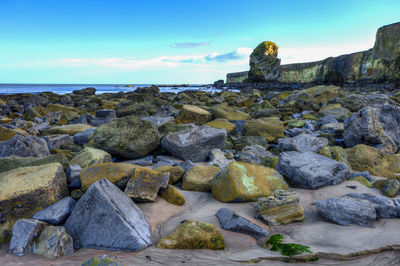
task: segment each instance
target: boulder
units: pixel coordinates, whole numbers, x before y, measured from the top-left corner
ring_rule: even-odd
[[[110,153],[111,155],[126,158],[134,159],[143,157],[147,155],[152,151],[157,148],[160,142],[160,137],[157,129],[151,122],[143,120],[133,116],[126,116],[128,117],[119,118],[97,128],[94,134],[94,145]]]
[[[225,248],[224,238],[223,237],[212,224],[207,223],[198,221],[185,220],[170,234],[161,239],[157,244],[157,248],[174,249],[208,249],[217,250]]]
[[[83,248],[91,248],[115,250],[126,251],[139,251],[151,245],[151,229],[142,212],[129,197],[107,179],[103,179],[93,184],[79,200],[64,225],[69,235],[71,235],[74,241],[74,248],[78,249]]]
[[[265,157],[269,157],[273,156],[273,154],[265,149],[265,148],[259,145],[252,145],[250,146],[245,146],[237,155],[237,160],[240,161],[255,164],[260,164],[263,160]]]
[[[204,124],[211,120],[212,116],[213,115],[209,112],[199,107],[192,105],[184,105],[181,109],[178,116],[175,119],[176,122],[180,124],[195,123],[199,124],[200,125]]]
[[[79,188],[81,187],[80,172],[83,169],[77,164],[73,165],[69,165],[66,170],[67,181],[68,183],[69,188]]]
[[[244,112],[221,104],[213,108],[212,111],[213,116],[218,119],[225,119],[229,121],[242,120],[246,120],[250,118],[250,115]]]
[[[228,159],[223,151],[219,149],[212,149],[209,155],[209,165],[219,167],[219,168],[223,168],[227,166],[232,162],[236,160],[232,159]]]
[[[195,127],[174,133],[170,134],[163,138],[161,143],[163,148],[167,150],[172,155],[183,160],[189,160],[196,162],[205,161],[209,155],[210,151],[215,148],[225,149],[226,129],[218,129],[203,125],[204,126]]]
[[[167,123],[170,122],[174,121],[174,117],[172,116],[164,116],[166,117],[160,116],[156,116],[157,115],[153,116],[144,116],[140,117],[140,119],[149,121],[150,122],[158,128]]]
[[[162,173],[169,173],[170,178],[169,179],[169,184],[175,184],[181,181],[182,178],[185,172],[180,166],[170,166],[166,165],[164,166],[158,167],[154,169],[156,171]]]
[[[299,198],[296,192],[292,191],[288,191],[276,190],[273,196],[266,197],[262,197],[258,199],[257,212],[257,217],[267,224],[272,225],[279,225],[291,223],[296,221],[300,221],[304,220],[304,211],[303,207],[299,203]]]
[[[86,147],[70,161],[70,164],[73,165],[77,164],[82,168],[83,168],[99,163],[111,162],[112,160],[111,155],[106,152],[102,150],[97,149],[88,147]]]
[[[25,167],[19,168],[0,174],[0,200],[2,223],[0,226],[0,242],[10,241],[12,227],[16,221],[22,218],[29,218],[38,211],[47,207],[68,195],[67,182],[65,174],[62,165],[58,163],[53,163],[44,165],[31,167]]]
[[[280,66],[280,59],[276,56],[278,56],[278,46],[274,43],[270,41],[264,41],[257,46],[253,51],[250,56],[250,60],[249,62],[250,66],[250,70],[248,74],[249,81],[278,81],[281,79]]]
[[[106,109],[100,109],[102,110],[97,110],[96,113],[95,118],[90,121],[90,125],[95,126],[99,126],[107,123],[115,119],[116,119],[116,114],[114,110]]]
[[[216,119],[211,121],[206,124],[207,125],[214,128],[222,129],[226,129],[227,132],[232,132],[236,129],[236,125],[232,123],[225,119],[222,119],[218,118]]]
[[[339,106],[337,107],[329,108],[325,108],[320,111],[319,114],[321,116],[331,116],[341,122],[342,122],[348,117],[352,114],[348,109],[344,107]]]
[[[179,206],[184,204],[185,203],[185,199],[183,195],[180,193],[178,189],[171,185],[168,185],[166,189],[160,188],[159,192],[159,196],[164,199],[168,202],[172,204],[177,205]]]
[[[10,139],[6,141],[0,142],[0,157],[16,156],[25,157],[31,156],[38,157],[45,157],[50,155],[47,143],[43,138],[32,136],[26,136],[16,135]]]
[[[243,135],[248,136],[261,136],[265,138],[269,142],[277,143],[279,138],[284,138],[284,128],[282,122],[276,117],[270,117],[266,118],[263,118],[252,120],[247,121],[243,128]]]
[[[21,256],[32,253],[32,243],[37,237],[40,233],[42,229],[45,225],[45,223],[32,219],[19,219],[14,225],[12,231],[12,237],[9,249],[9,253],[17,256]]]
[[[93,137],[93,133],[94,135],[95,130],[94,128],[90,128],[90,129],[80,132],[74,135],[73,138],[74,143],[81,145],[88,144]]]
[[[182,184],[182,189],[185,190],[197,191],[206,192],[211,192],[211,182],[217,173],[221,169],[215,166],[201,165],[196,165],[186,171],[183,177]]]
[[[72,254],[74,250],[73,247],[73,240],[70,235],[68,235],[64,227],[60,226],[45,226],[43,230],[41,231],[39,235],[32,244],[32,254],[38,255],[53,259],[61,256],[68,255]]]
[[[106,178],[115,185],[122,190],[124,190],[129,180],[132,177],[134,170],[138,167],[132,164],[122,163],[117,163],[107,162],[105,163],[98,163],[88,167],[84,168],[80,171],[81,189],[84,192],[95,182]]]
[[[8,157],[0,158],[0,173],[8,171],[14,169],[22,167],[36,166],[43,165],[51,163],[57,163],[57,162],[62,164],[64,168],[66,168],[68,164],[68,159],[63,155],[59,154],[55,154],[47,157],[40,158],[38,157],[22,157],[12,156]]]
[[[400,181],[399,181],[395,179],[389,179],[385,181],[383,185],[382,192],[385,196],[390,197],[395,197],[400,191]]]
[[[125,189],[125,194],[129,196],[133,200],[136,202],[154,202],[161,187],[162,188],[166,189],[168,185],[169,177],[169,173],[161,173],[145,168],[135,169],[131,178],[128,182]]]
[[[294,119],[292,120],[290,120],[287,125],[288,128],[303,128],[305,126],[306,122],[302,120]]]
[[[92,87],[88,87],[80,90],[75,90],[74,89],[73,94],[78,95],[86,96],[95,95],[96,91],[96,88]]]
[[[350,178],[350,169],[344,164],[312,152],[303,152],[291,151],[289,152],[284,152],[279,155],[279,161],[276,168],[281,174],[289,180],[294,187],[310,189],[316,189],[325,186],[338,184]]]
[[[241,202],[256,201],[260,197],[264,197],[272,195],[277,190],[287,190],[288,186],[281,175],[276,170],[259,165],[252,164],[241,162],[232,162],[225,168],[220,171],[215,177],[211,184],[212,194],[218,201],[225,202]]]
[[[0,126],[0,141],[5,141],[10,139],[16,135],[16,132],[14,130]]]
[[[301,134],[291,138],[290,142],[292,149],[292,150],[300,152],[316,152],[322,148],[328,145],[328,139],[324,138],[317,137],[311,134]]]
[[[236,213],[229,209],[225,208],[220,208],[216,214],[217,217],[223,229],[235,232],[247,234],[257,239],[261,237],[265,237],[269,234],[266,230],[244,218],[240,216]]]
[[[383,105],[375,107],[365,107],[345,120],[344,125],[345,129],[344,134],[344,141],[347,147],[352,147],[358,144],[365,144],[375,146],[375,147],[388,153],[396,153],[400,148],[400,107],[391,105]]]
[[[62,199],[42,210],[34,214],[32,218],[41,221],[54,225],[62,225],[65,221],[69,214],[70,214],[76,203],[76,201],[70,197],[66,197]]]
[[[48,141],[48,146],[50,150],[55,149],[59,149],[62,145],[73,142],[73,137],[67,134],[62,134],[64,135],[52,136],[54,137],[49,137],[47,143]]]
[[[65,125],[57,126],[50,128],[46,131],[49,134],[67,134],[73,136],[76,134],[87,130],[93,128],[92,126],[85,124],[68,124],[70,125]]]
[[[345,164],[351,169],[353,169],[352,168],[348,160],[347,154],[345,149],[339,146],[325,146],[318,151],[319,154],[325,156],[329,158]]]

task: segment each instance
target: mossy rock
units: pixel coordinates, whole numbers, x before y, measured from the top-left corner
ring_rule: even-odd
[[[93,128],[92,126],[85,124],[70,124],[68,125],[56,126],[51,128],[47,130],[46,131],[47,134],[67,134],[72,136],[76,134],[87,130]]]
[[[163,166],[153,169],[156,171],[162,173],[169,173],[170,175],[169,184],[175,184],[181,181],[182,178],[185,172],[180,166],[171,166],[165,165],[167,166]]]
[[[149,116],[155,114],[158,110],[157,106],[152,104],[148,102],[139,103],[135,103],[130,101],[126,101],[119,103],[115,108],[117,118],[118,117],[122,117],[134,115],[137,116]]]
[[[400,181],[399,181],[395,179],[388,179],[384,181],[383,186],[381,190],[384,195],[388,197],[394,197],[399,194],[400,190]]]
[[[351,165],[348,160],[347,154],[345,149],[339,146],[325,146],[318,151],[319,154],[329,158],[345,164],[351,169],[352,169]]]
[[[70,161],[70,164],[73,165],[77,164],[81,166],[81,168],[83,168],[96,164],[100,163],[111,162],[112,160],[111,155],[106,152],[102,150],[97,149],[88,147],[86,147]]]
[[[243,128],[243,135],[248,136],[261,136],[265,138],[268,142],[277,143],[279,138],[284,138],[284,127],[282,123],[279,118],[275,117],[266,117],[268,118],[263,118],[252,120],[247,121]]]
[[[213,225],[208,223],[197,221],[185,220],[170,234],[160,240],[157,244],[157,248],[172,249],[206,249],[219,250],[225,248],[225,243],[223,237]]]
[[[312,113],[309,113],[305,114],[301,117],[305,120],[309,120],[318,121],[319,119],[320,118],[316,115]]]
[[[236,126],[235,124],[229,122],[228,120],[224,119],[216,119],[207,123],[206,125],[216,128],[221,129],[223,128],[227,130],[227,132],[233,132],[231,131],[235,130]]]
[[[85,261],[81,266],[124,266],[122,263],[113,258],[109,257],[105,255],[100,255],[102,256],[94,257]]]
[[[266,157],[262,160],[261,165],[266,166],[264,167],[274,168],[274,170],[276,166],[279,161],[279,157],[278,156],[275,156],[271,157]]]
[[[360,183],[369,188],[373,188],[373,186],[365,177],[361,176],[356,176],[351,178],[348,180],[356,181]]]
[[[0,126],[0,141],[5,141],[10,139],[16,135],[16,132],[14,130]]]
[[[234,109],[225,105],[221,105],[223,104],[217,106],[212,109],[213,116],[216,118],[225,119],[230,121],[241,120],[246,120],[250,119],[250,115],[242,111]]]
[[[159,127],[160,137],[162,138],[169,134],[184,130],[188,129],[194,126],[194,124],[177,124],[170,122],[168,122]]]
[[[182,184],[182,189],[185,190],[196,191],[207,192],[211,192],[211,182],[214,178],[216,174],[221,170],[217,166],[199,165],[195,165],[186,171],[183,177]]]
[[[194,105],[184,105],[180,110],[180,114],[176,117],[175,121],[179,124],[196,123],[200,125],[206,123],[212,119],[212,116],[210,112]]]
[[[310,248],[309,246],[305,246],[295,243],[283,243],[284,239],[283,235],[279,234],[274,234],[268,239],[264,245],[264,248],[266,248],[272,251],[274,251],[278,252],[282,255],[285,256],[290,257],[304,253],[308,253],[311,254],[313,253]],[[314,256],[309,259],[313,261],[318,260],[318,256]]]
[[[0,158],[0,173],[8,171],[14,169],[22,167],[37,166],[43,165],[51,163],[61,163],[63,166],[65,170],[69,163],[67,158],[63,155],[57,154],[54,155],[51,155],[47,157],[42,158],[32,157],[15,157],[15,156]]]
[[[306,122],[302,120],[293,119],[295,120],[290,120],[287,125],[288,128],[303,128],[305,126]]]
[[[63,113],[59,121],[58,120],[58,125],[66,125],[71,121],[78,119],[81,116],[77,113],[72,111],[65,111],[67,112],[63,112]]]
[[[173,186],[171,185],[167,185],[169,186],[165,189],[160,189],[159,194],[160,197],[164,199],[168,202],[175,205],[180,206],[184,204],[185,203],[185,199],[183,195]]]

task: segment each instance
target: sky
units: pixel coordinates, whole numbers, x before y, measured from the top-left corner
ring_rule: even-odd
[[[219,79],[225,79],[227,73],[248,70],[249,53],[262,41],[274,41],[279,47],[279,56],[282,64],[316,61],[332,56],[366,50],[373,47],[377,28],[400,21],[400,0],[338,0],[332,1],[310,0],[197,0],[125,0],[70,0],[66,1],[46,0],[0,0],[0,83],[65,83],[110,84],[114,83],[131,84],[152,84],[211,83]]]

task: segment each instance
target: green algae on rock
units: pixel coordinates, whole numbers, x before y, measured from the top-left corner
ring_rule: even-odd
[[[308,253],[312,254],[313,253],[310,248],[309,246],[304,246],[299,244],[293,243],[282,243],[284,239],[283,235],[279,234],[274,234],[268,239],[264,245],[264,248],[271,249],[269,250],[280,252],[282,255],[290,257],[304,253]],[[314,256],[310,258],[310,261],[313,261],[318,260],[318,256]]]

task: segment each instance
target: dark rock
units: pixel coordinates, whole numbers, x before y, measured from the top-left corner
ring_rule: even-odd
[[[2,157],[15,156],[26,157],[30,156],[43,157],[49,156],[50,154],[47,143],[43,138],[32,136],[27,136],[15,135],[14,137],[6,141],[0,142],[0,158]]]
[[[48,146],[50,150],[54,149],[58,149],[63,145],[67,143],[72,143],[73,141],[73,137],[67,134],[63,134],[63,135],[56,136],[54,137],[48,138]]]
[[[366,171],[362,172],[352,172],[351,178],[352,176],[352,178],[357,176],[361,176],[365,178],[366,179],[371,182],[372,181],[371,174],[370,175],[369,171]]]
[[[80,132],[74,135],[73,140],[76,144],[82,145],[88,143],[92,138],[95,131],[95,130],[93,127],[82,132]]]
[[[90,123],[94,118],[94,116],[90,114],[86,113],[87,114],[84,114],[77,119],[70,122],[70,124],[90,124]]]
[[[301,134],[296,136],[291,139],[291,144],[292,150],[294,150],[300,152],[315,152],[328,145],[328,140],[325,138],[316,137],[316,136],[309,134]]]
[[[69,188],[76,189],[74,188],[79,188],[81,187],[80,172],[82,168],[77,164],[73,165],[69,165],[66,170],[67,181],[68,183]]]
[[[33,215],[33,219],[39,220],[54,225],[62,225],[65,221],[69,214],[70,214],[76,203],[76,201],[70,197],[66,197],[62,199],[53,204],[46,208],[38,212]]]
[[[73,94],[85,96],[95,95],[96,91],[97,90],[93,87],[89,87],[79,90],[75,90],[74,89]]]
[[[159,116],[143,116],[139,118],[143,119],[141,120],[145,120],[149,121],[156,126],[159,127],[169,122],[171,122],[175,119],[174,118],[173,116],[167,116],[163,117]]]
[[[237,160],[249,163],[256,164],[260,164],[265,157],[274,155],[270,152],[269,152],[263,147],[259,145],[253,145],[251,146],[245,146],[237,155]]]
[[[143,166],[152,166],[153,164],[153,157],[154,156],[151,155],[138,159],[126,161],[122,161],[125,163],[133,164]]]
[[[32,242],[36,239],[45,223],[32,219],[21,219],[16,222],[13,227],[12,234],[12,238],[10,243],[9,252],[10,253],[18,256],[22,256],[28,254],[32,252]]]
[[[90,125],[95,126],[99,126],[107,123],[115,119],[116,119],[116,114],[114,110],[105,109],[101,109],[101,110],[96,111],[96,115],[95,118],[90,121]]]
[[[319,119],[316,126],[317,128],[321,128],[323,125],[328,124],[334,123],[338,123],[338,121],[331,115],[327,115]]]

